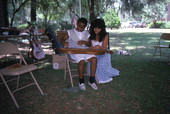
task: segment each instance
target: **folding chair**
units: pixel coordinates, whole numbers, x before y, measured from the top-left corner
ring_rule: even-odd
[[[78,69],[71,66],[74,64],[76,64],[77,67],[78,63],[74,60],[71,58],[69,54],[66,54],[66,67],[64,76],[64,80],[66,80],[67,75],[69,75],[70,79],[71,86],[74,87],[73,82],[73,78],[79,76],[78,73]],[[89,75],[86,73],[88,72],[84,73],[84,75]],[[84,61],[87,63],[88,63],[88,61]],[[87,71],[86,69],[85,71]]]
[[[30,86],[32,85],[36,85],[42,95],[44,95],[44,94],[41,89],[32,72],[33,71],[39,68],[34,64],[32,64],[28,65],[25,60],[24,58],[18,49],[19,48],[15,45],[9,42],[3,42],[5,43],[0,43],[0,56],[2,61],[2,57],[7,58],[8,62],[10,60],[15,60],[16,64],[14,64],[0,70],[0,76],[2,80],[3,83],[1,84],[5,84],[6,87],[15,104],[18,109],[19,107],[19,106],[14,95],[14,93],[20,90]],[[34,82],[31,83],[21,87],[19,87],[20,78],[20,74],[21,75],[26,73],[30,73],[31,76]],[[14,89],[14,90],[9,87],[8,82],[13,81],[16,80],[16,89]],[[9,80],[9,77],[15,77],[13,78]],[[19,58],[19,61],[16,59]],[[8,76],[8,81],[7,79]]]
[[[157,45],[154,46],[155,50],[153,54],[153,59],[154,57],[155,56],[161,56],[159,57],[164,56],[168,56],[169,59],[170,55],[170,33],[164,33],[160,36],[160,40],[159,38]],[[158,53],[160,54],[157,54]]]
[[[67,31],[57,31],[57,37],[55,34],[50,28],[47,28],[46,31],[46,33],[52,44],[52,48],[54,49],[55,53],[56,54],[62,54],[59,50],[59,48],[63,48],[64,46],[64,44],[63,46],[64,42],[62,42],[62,38],[64,38],[64,37],[67,33]],[[72,71],[77,71],[77,69],[71,69],[70,65],[71,63],[69,62],[75,63],[76,63],[76,62],[70,59],[68,54],[63,55],[65,56],[61,56],[61,57],[66,59],[65,63],[64,67],[65,65],[64,72],[64,80],[66,80],[66,76],[68,72],[69,73],[71,85],[73,88],[73,77],[77,76],[79,75],[72,76]],[[56,62],[55,57],[56,56],[58,55],[53,55],[52,54],[52,58],[54,63]],[[60,69],[58,65],[56,69]],[[59,56],[58,60],[59,58],[60,58]],[[56,61],[58,62],[60,61]],[[55,68],[55,65],[54,66]]]

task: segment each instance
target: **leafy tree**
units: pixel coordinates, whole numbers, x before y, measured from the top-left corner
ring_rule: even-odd
[[[59,24],[59,20],[61,20],[64,16],[66,13],[68,9],[68,5],[69,1],[66,0],[61,2],[58,0],[39,0],[38,13],[39,11],[38,17],[38,21],[39,21],[44,25],[42,26],[46,27],[50,25],[54,25],[51,22],[57,23],[56,21],[58,20],[58,25]]]
[[[159,1],[153,4],[146,4],[144,8],[143,7],[144,14],[143,12],[143,17],[144,21],[148,23],[154,21],[159,20],[163,20],[161,21],[166,20],[167,16],[167,8],[168,0],[163,1],[165,2]]]
[[[119,9],[120,9],[121,16],[122,14],[123,16],[122,17],[126,19],[132,19],[132,18],[136,19],[140,19],[141,18],[140,14],[142,13],[142,9],[144,8],[144,4],[139,0],[121,0],[121,4],[120,2],[121,5]]]
[[[37,25],[43,25],[43,27],[50,26],[52,25],[58,28],[62,28],[60,27],[66,25],[70,26],[72,18],[75,15],[79,16],[79,4],[78,0],[25,0],[8,0],[8,7],[10,23],[11,27],[14,23],[14,25],[21,24],[29,20],[34,21],[35,21],[40,24]],[[139,20],[150,21],[154,18],[158,19],[158,20],[162,18],[167,16],[163,14],[167,11],[167,4],[169,0],[81,0],[82,8],[82,17],[89,19],[89,22],[98,17],[103,17],[103,15],[107,15],[108,9],[112,9],[112,10],[116,11],[116,16],[119,11],[119,16],[123,14],[124,19],[132,19]],[[115,7],[113,3],[119,3],[119,7]],[[110,27],[113,24],[109,24]],[[0,1],[4,1],[6,0],[2,0]]]
[[[112,29],[113,28],[119,28],[121,24],[120,21],[120,20],[116,13],[114,9],[111,9],[107,10],[107,11],[104,16],[103,18],[106,24],[106,26]]]
[[[120,4],[119,11],[122,16],[125,20],[129,19],[133,20],[134,19],[140,21],[147,20],[151,18],[153,19],[153,18],[155,14],[156,18],[158,18],[162,16],[163,13],[164,15],[167,10],[166,7],[168,3],[169,0],[115,0],[118,2],[119,1]]]
[[[13,26],[13,23],[16,13],[20,11],[19,10],[30,0],[12,0],[10,1],[12,5],[13,10],[12,8],[12,14],[10,24],[10,26]]]

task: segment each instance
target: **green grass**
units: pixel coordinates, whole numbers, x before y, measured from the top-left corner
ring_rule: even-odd
[[[151,33],[115,32],[110,32],[110,37],[111,49],[115,50],[115,53],[112,56],[112,66],[120,71],[120,75],[114,78],[112,82],[105,84],[98,84],[99,89],[96,91],[92,90],[88,85],[86,91],[73,92],[65,91],[65,89],[71,88],[69,76],[65,81],[63,76],[64,74],[63,70],[53,70],[51,65],[36,71],[34,73],[42,89],[46,96],[41,96],[37,88],[35,87],[30,87],[15,94],[18,102],[21,107],[18,111],[16,108],[10,96],[6,89],[2,84],[0,87],[0,113],[4,114],[7,113],[22,113],[26,114],[35,113],[41,114],[66,113],[80,113],[85,114],[89,113],[94,114],[102,113],[125,114],[139,114],[137,113],[146,114],[166,114],[170,113],[170,67],[168,64],[169,60],[166,58],[156,59],[152,60],[152,55],[154,50],[153,45],[155,45],[161,33]],[[120,50],[119,49],[128,51],[133,54],[131,56],[117,55],[116,50]],[[76,77],[73,85],[77,86],[78,81]],[[49,59],[51,62],[51,56],[47,56]],[[89,78],[85,78],[87,84],[88,79]]]

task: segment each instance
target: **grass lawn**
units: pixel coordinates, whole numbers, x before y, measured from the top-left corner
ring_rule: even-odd
[[[156,44],[162,32],[170,32],[170,30],[163,31],[161,30],[153,30],[155,31],[140,29],[132,29],[131,31],[115,30],[107,30],[110,34],[110,41],[111,49],[115,51],[115,52],[112,56],[112,66],[120,71],[120,75],[116,77],[110,82],[106,84],[98,84],[99,89],[97,91],[93,90],[87,85],[87,90],[74,92],[69,90],[71,86],[70,84],[69,77],[64,81],[64,74],[63,70],[56,70],[52,69],[52,65],[48,65],[47,67],[41,69],[34,72],[39,83],[45,95],[41,97],[41,95],[37,88],[33,86],[18,92],[15,95],[19,105],[20,105],[20,109],[16,108],[9,94],[4,86],[0,85],[0,114],[16,113],[33,114],[31,113],[42,114],[75,113],[90,114],[99,114],[97,113],[106,114],[139,114],[137,113],[146,114],[169,114],[170,112],[170,65],[168,65],[169,60],[166,58],[160,58],[152,59],[152,55],[154,50],[153,45]],[[129,52],[133,55],[129,56],[119,55],[116,52],[118,50],[124,50]],[[74,85],[77,86],[78,84],[78,78],[74,78]],[[51,62],[51,55],[46,55],[47,59]],[[86,76],[85,81],[86,85],[88,80]],[[27,83],[26,82],[23,78],[23,83]]]

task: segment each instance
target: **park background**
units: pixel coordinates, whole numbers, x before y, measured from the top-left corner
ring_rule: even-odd
[[[29,28],[27,22],[31,22],[37,28],[42,28],[51,27],[54,32],[61,30],[66,30],[74,27],[74,19],[78,19],[80,17],[84,17],[88,19],[89,23],[96,18],[103,18],[107,25],[107,31],[109,32],[110,44],[110,48],[115,52],[112,56],[112,66],[120,71],[120,76],[114,78],[112,82],[105,84],[99,84],[99,90],[95,91],[87,87],[87,91],[79,91],[75,92],[70,90],[71,85],[69,79],[64,80],[64,74],[63,70],[54,70],[52,66],[52,59],[51,55],[54,52],[51,48],[45,49],[46,57],[49,61],[49,64],[43,68],[34,72],[35,76],[41,87],[45,95],[41,96],[36,87],[31,87],[23,90],[15,94],[18,102],[21,107],[17,109],[4,85],[0,85],[0,113],[4,114],[13,113],[21,113],[27,114],[34,113],[43,114],[66,113],[84,113],[95,114],[102,113],[125,114],[170,114],[170,89],[170,72],[169,59],[165,57],[152,58],[154,50],[154,45],[156,45],[162,33],[170,33],[169,15],[170,10],[169,5],[169,0],[61,0],[0,0],[0,27],[5,27],[23,29]],[[7,40],[18,45],[23,53],[28,53],[23,50],[29,46],[25,41],[14,39]],[[117,52],[121,50],[131,53],[131,56],[119,55]],[[135,26],[129,22],[139,22],[140,26]],[[75,85],[79,79],[75,79],[74,81]],[[30,59],[25,56],[27,61],[30,62]],[[22,83],[26,82],[26,76]]]

